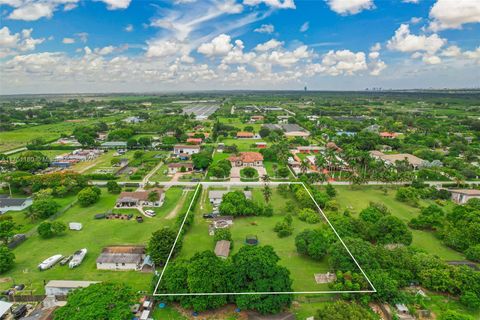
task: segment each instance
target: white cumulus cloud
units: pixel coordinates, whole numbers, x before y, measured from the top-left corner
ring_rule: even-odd
[[[439,50],[442,46],[446,44],[447,40],[439,37],[437,34],[425,35],[415,35],[410,33],[409,25],[403,24],[395,31],[395,35],[387,42],[387,48],[391,50],[403,52],[409,52],[422,51],[430,53],[434,53]]]
[[[476,0],[437,0],[437,1],[430,10],[429,16],[432,20],[429,26],[430,30],[437,31],[447,29],[462,29],[463,24],[472,23],[480,23],[480,1]]]
[[[271,24],[263,24],[258,28],[254,29],[254,32],[270,34],[274,32],[274,26]]]
[[[352,15],[357,14],[364,10],[369,10],[375,7],[373,0],[325,0],[329,6],[331,10],[339,14],[344,15]]]
[[[233,47],[231,43],[231,36],[224,34],[220,34],[220,35],[211,40],[210,42],[201,44],[197,51],[203,54],[208,57],[218,56],[222,56],[227,54]]]
[[[266,5],[274,8],[283,9],[293,9],[297,8],[293,0],[244,0],[243,2],[245,5],[254,6],[264,3]]]

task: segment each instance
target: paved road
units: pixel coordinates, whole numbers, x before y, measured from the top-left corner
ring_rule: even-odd
[[[205,186],[263,186],[264,183],[260,181],[256,182],[226,181],[220,181],[216,182],[212,181],[200,182]],[[170,181],[168,182],[159,182],[159,185],[166,187],[177,186],[195,187],[199,182],[177,181]],[[406,184],[406,182],[388,183],[381,182],[375,181],[370,181],[367,185],[401,185]],[[441,185],[448,182],[442,181],[433,181],[425,183],[432,186],[436,186]],[[291,183],[292,182],[286,181],[271,181],[270,184],[272,186]],[[332,185],[350,185],[350,182],[337,181],[329,183]],[[91,184],[101,186],[106,185],[107,181],[92,181]],[[464,184],[480,184],[480,181],[465,181]],[[117,182],[121,185],[135,183],[131,181],[124,181],[122,182]],[[315,185],[322,185],[322,183],[316,183]],[[142,186],[143,188],[143,183],[139,182]],[[323,183],[325,185],[328,183]]]

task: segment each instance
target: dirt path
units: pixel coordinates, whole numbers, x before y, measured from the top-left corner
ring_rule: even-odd
[[[187,197],[188,192],[192,191],[190,190],[183,190],[183,192],[182,196],[180,200],[174,208],[174,209],[164,218],[169,220],[175,218],[177,214],[181,209]]]

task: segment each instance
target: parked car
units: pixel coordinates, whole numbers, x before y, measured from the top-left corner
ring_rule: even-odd
[[[213,213],[203,214],[203,218],[207,219],[211,219],[217,217],[218,215],[219,214],[215,213],[211,212]]]
[[[139,216],[138,217],[137,215],[136,220],[138,223],[142,223],[144,221],[143,217]]]
[[[12,314],[14,319],[19,319],[25,316],[28,310],[26,305],[19,305],[14,309],[12,310]]]
[[[153,216],[157,216],[156,215],[155,211],[151,210],[145,210],[145,214],[148,216],[155,217]]]
[[[106,215],[104,214],[96,214],[94,217],[94,219],[105,219]]]

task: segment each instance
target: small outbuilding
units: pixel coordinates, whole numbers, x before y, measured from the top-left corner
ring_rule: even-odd
[[[86,288],[92,284],[99,283],[98,281],[85,281],[63,280],[50,280],[45,286],[45,294],[48,296],[66,296],[70,292],[76,289],[81,288]]]
[[[70,222],[69,225],[69,229],[72,230],[78,231],[82,230],[83,226],[82,223],[74,222]]]
[[[217,241],[214,252],[215,252],[216,256],[224,259],[228,258],[230,251],[230,245],[231,245],[230,241],[224,240],[219,240],[221,241]]]
[[[448,191],[452,192],[451,193],[451,200],[459,204],[464,204],[469,200],[475,198],[480,198],[480,190],[472,189],[453,189]]]

